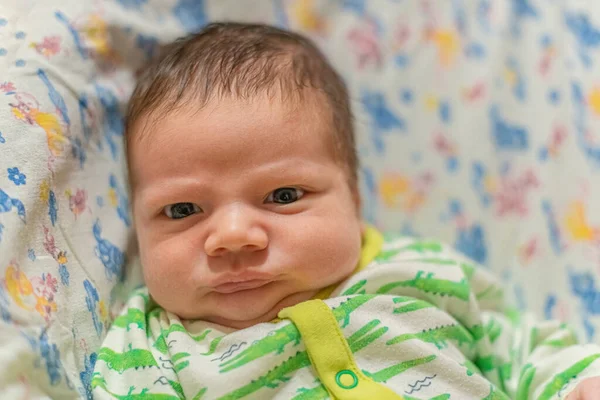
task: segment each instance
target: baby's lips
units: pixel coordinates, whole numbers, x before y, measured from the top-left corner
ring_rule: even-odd
[[[264,286],[271,282],[270,280],[260,279],[249,279],[251,280],[239,281],[233,281],[227,282],[217,285],[212,288],[215,292],[226,294],[242,291],[254,289]]]

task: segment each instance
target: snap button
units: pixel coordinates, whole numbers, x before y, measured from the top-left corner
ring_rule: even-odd
[[[352,389],[358,385],[358,378],[355,373],[349,370],[345,369],[338,372],[335,379],[338,386],[344,389]]]

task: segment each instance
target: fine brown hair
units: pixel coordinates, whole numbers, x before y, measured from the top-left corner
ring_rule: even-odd
[[[347,170],[351,185],[356,187],[358,166],[353,121],[348,92],[342,79],[314,44],[304,36],[268,25],[224,22],[210,24],[200,31],[177,40],[164,48],[159,57],[142,71],[129,103],[126,118],[126,140],[128,147],[132,140],[132,130],[142,117],[159,118],[185,104],[191,104],[200,109],[213,99],[231,96],[238,98],[250,98],[259,94],[278,93],[283,99],[290,98],[302,99],[304,89],[315,89],[326,101],[331,114],[332,135],[331,142],[336,158]]]

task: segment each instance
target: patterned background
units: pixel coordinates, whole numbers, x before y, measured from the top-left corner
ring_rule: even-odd
[[[600,305],[600,87],[600,5],[594,0],[340,0],[336,1],[264,0],[243,3],[231,0],[63,0],[59,1],[9,0],[0,4],[0,386],[10,399],[28,393],[33,399],[44,393],[54,398],[89,397],[89,384],[98,346],[128,291],[140,282],[136,265],[123,152],[123,110],[134,81],[135,71],[157,52],[157,47],[212,20],[228,19],[267,22],[304,32],[316,41],[347,80],[352,92],[359,134],[365,218],[381,228],[444,239],[503,278],[513,295],[510,301],[537,314],[574,323],[584,339],[598,341]]]

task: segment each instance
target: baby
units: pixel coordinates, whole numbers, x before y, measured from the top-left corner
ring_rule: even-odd
[[[549,321],[539,322],[504,308],[500,283],[449,248],[437,242],[384,235],[361,222],[354,133],[348,94],[344,83],[313,44],[304,37],[269,26],[219,22],[170,45],[162,56],[144,71],[131,98],[127,118],[126,135],[134,214],[146,286],[134,293],[122,314],[115,320],[97,357],[92,385],[96,398],[159,399],[533,399],[600,399],[600,347],[593,345],[577,345],[573,332],[562,324]]]

